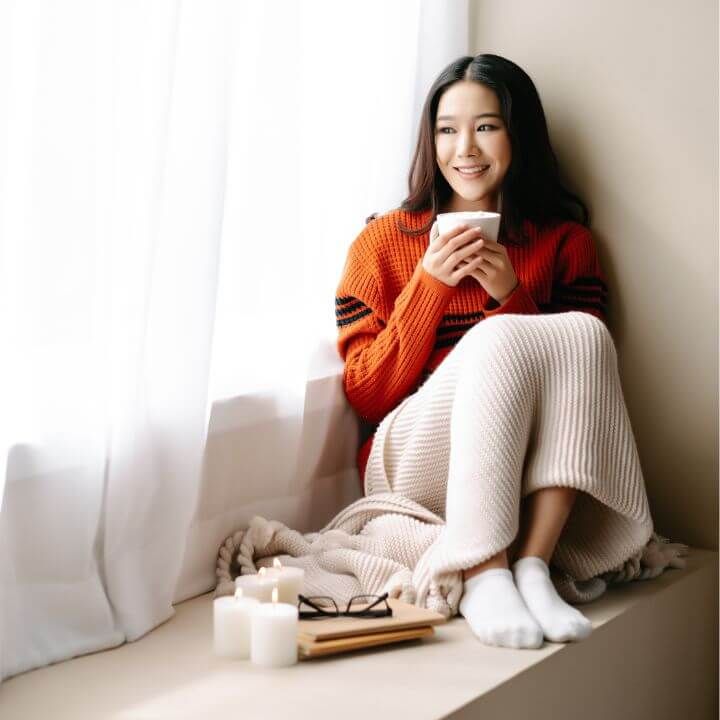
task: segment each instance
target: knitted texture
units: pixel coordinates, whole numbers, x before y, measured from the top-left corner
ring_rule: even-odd
[[[354,595],[388,593],[390,597],[438,612],[448,619],[458,613],[463,584],[461,572],[449,573],[438,582],[428,571],[428,558],[445,525],[441,518],[418,504],[396,493],[380,493],[371,497],[361,498],[342,510],[327,526],[318,532],[302,534],[277,521],[254,516],[247,527],[239,529],[227,538],[220,547],[217,559],[215,597],[234,594],[236,576],[256,573],[260,567],[272,567],[277,557],[284,566],[302,567],[305,572],[303,591],[305,595],[331,596],[339,605]],[[552,581],[564,601],[576,603],[590,602],[603,594],[609,585],[656,577],[668,568],[684,568],[687,546],[674,543],[654,533],[644,548],[612,571],[584,583],[578,583],[562,573],[553,574]]]
[[[462,570],[482,562],[510,544],[518,530],[520,499],[543,487],[562,486],[580,489],[551,560],[551,581],[565,602],[588,603],[603,594],[610,583],[655,577],[668,567],[685,567],[686,544],[670,543],[653,531],[644,483],[621,389],[614,345],[604,323],[586,312],[570,312],[543,316],[504,315],[479,324],[462,339],[430,379],[381,421],[369,460],[365,482],[366,495],[345,508],[322,531],[304,534],[258,516],[223,543],[218,556],[216,597],[234,592],[233,577],[272,565],[274,559],[305,569],[305,595],[329,595],[340,605],[354,595],[383,593],[451,617],[457,613],[463,590]]]
[[[218,552],[216,596],[233,593],[235,576],[273,565],[274,558],[305,569],[304,595],[328,595],[341,603],[356,594],[388,594],[450,617],[457,614],[463,589],[462,572],[508,547],[518,532],[520,499],[545,486],[575,487],[579,492],[550,562],[551,579],[562,599],[572,603],[590,602],[603,594],[609,584],[655,577],[669,567],[684,567],[688,546],[671,542],[654,532],[644,482],[618,375],[616,347],[604,321],[604,283],[589,233],[572,222],[542,234],[528,226],[533,242],[529,250],[507,248],[521,284],[502,307],[495,308],[475,279],[463,288],[448,288],[412,262],[423,253],[427,235],[384,249],[371,232],[392,233],[379,217],[351,248],[338,299],[339,350],[345,361],[344,386],[349,399],[362,418],[376,425],[364,475],[364,496],[340,512],[323,530],[304,534],[258,516],[227,539]]]
[[[509,546],[519,531],[520,499],[539,489],[553,486],[578,488],[579,492],[556,546],[551,565],[582,582],[614,568],[643,548],[651,537],[653,526],[638,455],[620,384],[615,346],[604,323],[588,313],[574,311],[548,315],[501,315],[478,324],[467,333],[429,380],[384,418],[377,431],[365,474],[365,496],[392,491],[415,501],[445,519],[446,527],[426,560],[433,579],[440,583],[442,574],[474,566]]]
[[[431,237],[437,234],[436,222],[429,231],[415,236],[400,230],[399,224],[419,231],[431,220],[431,211],[414,213],[394,210],[371,221],[351,244],[335,297],[339,353],[345,362],[343,380],[346,397],[364,423],[363,430],[367,435],[357,453],[361,483],[377,423],[430,376],[469,329],[488,318],[503,314],[542,314],[581,310],[605,321],[607,314],[607,285],[590,230],[578,223],[567,220],[541,229],[527,220],[523,226],[529,242],[521,247],[503,242],[520,284],[502,306],[497,303],[474,278],[464,277],[456,287],[447,286],[425,271],[421,263]]]

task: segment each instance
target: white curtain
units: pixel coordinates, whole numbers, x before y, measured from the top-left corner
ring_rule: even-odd
[[[307,395],[317,378],[337,379],[333,296],[348,248],[369,213],[395,208],[404,196],[420,106],[435,74],[453,58],[467,53],[467,1],[413,0],[343,4],[328,1],[152,0],[4,0],[0,5],[0,432],[0,679],[47,664],[137,639],[173,615],[172,603],[212,589],[218,542],[256,511],[305,529],[340,509],[323,500],[319,482],[330,476],[307,448],[332,427],[322,427],[333,399]]]

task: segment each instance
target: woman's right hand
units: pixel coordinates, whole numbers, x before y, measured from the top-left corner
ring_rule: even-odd
[[[478,256],[463,263],[461,262],[475,253],[482,247],[481,232],[479,228],[460,225],[441,235],[438,233],[436,221],[431,228],[429,244],[422,261],[423,268],[431,275],[448,286],[455,287],[462,278],[476,270],[482,262],[482,256]]]

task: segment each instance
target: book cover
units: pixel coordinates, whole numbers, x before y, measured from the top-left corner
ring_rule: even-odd
[[[330,618],[324,617],[320,619],[303,619],[299,621],[298,635],[307,641],[318,642],[335,639],[369,635],[375,633],[392,632],[436,625],[446,622],[445,616],[438,613],[389,597],[387,601],[393,612],[393,616],[377,618],[363,618],[342,616]]]

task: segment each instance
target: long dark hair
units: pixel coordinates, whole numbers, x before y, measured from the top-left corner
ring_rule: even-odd
[[[430,89],[422,110],[417,144],[409,174],[409,195],[400,206],[402,210],[414,212],[433,210],[429,222],[419,230],[398,225],[399,229],[412,235],[428,232],[439,210],[452,195],[452,190],[437,166],[434,131],[439,100],[448,87],[459,81],[481,82],[495,92],[500,102],[501,112],[511,140],[511,162],[500,189],[502,196],[502,218],[498,238],[517,244],[527,242],[522,223],[527,219],[540,226],[566,219],[575,220],[588,227],[590,218],[588,209],[584,202],[562,184],[557,159],[551,145],[543,107],[534,83],[524,70],[509,60],[493,54],[480,54],[474,57],[463,56],[449,64],[440,74]]]

